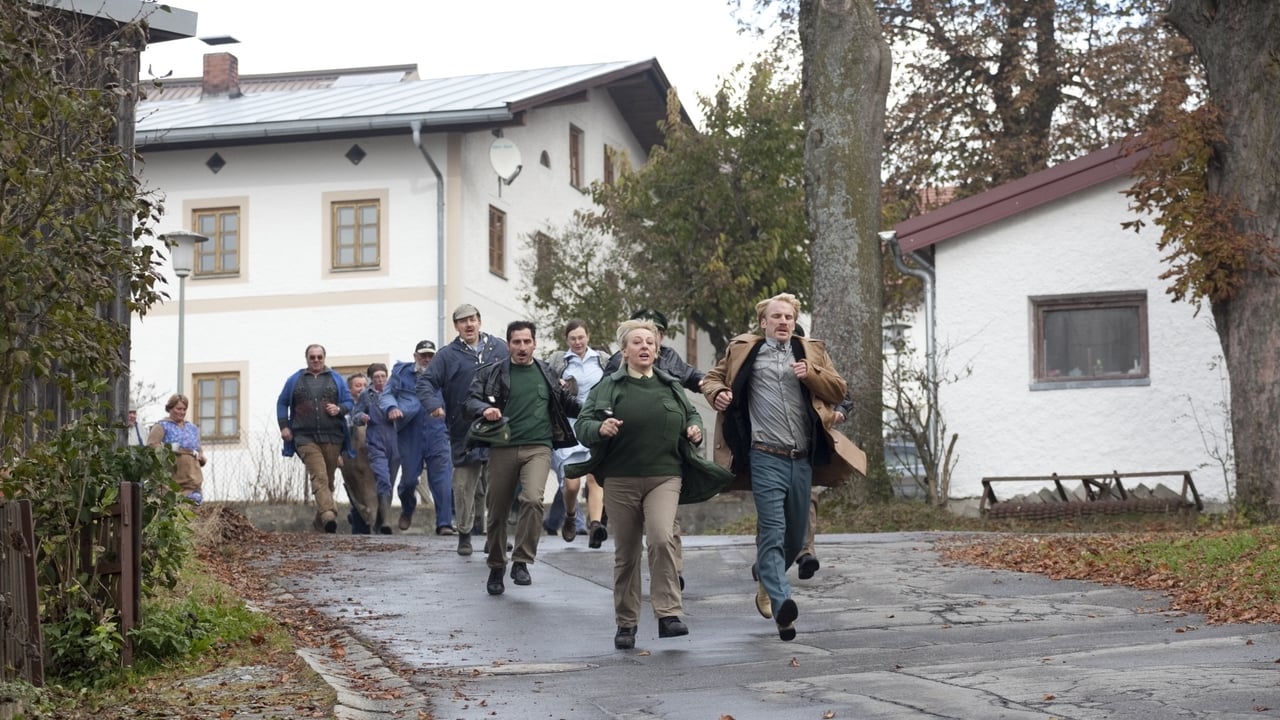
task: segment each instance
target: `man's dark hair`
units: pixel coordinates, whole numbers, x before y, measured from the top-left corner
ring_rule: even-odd
[[[525,320],[516,320],[508,324],[506,334],[506,340],[510,342],[514,332],[520,330],[529,330],[532,338],[536,340],[536,327],[533,322]]]

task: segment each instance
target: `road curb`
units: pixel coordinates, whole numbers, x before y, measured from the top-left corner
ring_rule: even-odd
[[[413,687],[410,682],[392,672],[380,658],[349,634],[339,631],[326,634],[327,648],[298,648],[296,653],[337,692],[337,699],[333,712],[334,717],[343,720],[375,720],[393,718],[429,717],[430,701]]]
[[[430,699],[414,687],[410,681],[392,671],[380,656],[376,654],[350,632],[339,628],[317,634],[317,646],[296,648],[294,652],[336,692],[336,699],[332,716],[340,720],[415,720],[432,717]],[[275,592],[267,599],[267,606],[255,609],[270,615],[270,605],[287,605],[299,602],[299,598],[281,585],[271,582]]]

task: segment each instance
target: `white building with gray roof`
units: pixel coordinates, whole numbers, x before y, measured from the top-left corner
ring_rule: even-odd
[[[501,335],[509,321],[523,317],[517,261],[526,236],[550,225],[562,225],[591,202],[585,188],[610,176],[617,152],[639,166],[657,142],[670,86],[657,60],[605,63],[456,77],[421,78],[413,65],[240,77],[234,55],[207,54],[202,78],[163,81],[137,109],[136,135],[144,181],[165,197],[159,232],[190,230],[210,237],[198,246],[193,271],[183,284],[183,363],[178,368],[179,284],[165,262],[170,300],[134,321],[132,339],[134,390],[144,402],[142,421],[159,420],[164,399],[179,386],[192,400],[190,419],[200,424],[209,459],[204,492],[208,499],[260,497],[286,482],[296,498],[302,492],[301,463],[281,457],[274,402],[286,377],[304,365],[304,346],[319,342],[327,348],[329,364],[344,371],[409,358],[419,339],[449,342],[455,334],[447,313],[464,301],[480,307],[485,331]]]

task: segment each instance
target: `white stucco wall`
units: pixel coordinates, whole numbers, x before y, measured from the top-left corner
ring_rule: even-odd
[[[1194,405],[1204,423],[1224,423],[1222,375],[1213,367],[1220,351],[1207,309],[1197,317],[1191,305],[1171,302],[1158,276],[1165,268],[1155,247],[1156,235],[1149,230],[1137,235],[1119,226],[1127,217],[1124,181],[1118,179],[937,245],[938,335],[947,370],[972,366],[972,376],[942,388],[940,406],[950,431],[959,434],[951,497],[979,496],[983,476],[1004,476],[1190,470],[1203,496],[1222,499],[1226,493],[1221,468],[1206,452],[1200,429],[1190,416]],[[1135,290],[1147,291],[1150,385],[1031,391],[1033,322],[1029,296]],[[1019,488],[1004,484],[997,493],[1002,499],[1015,492],[1045,486],[1039,483]],[[1178,490],[1173,479],[1162,482]]]
[[[529,317],[518,297],[524,288],[519,275],[519,258],[526,255],[525,238],[535,232],[567,224],[575,210],[592,206],[589,195],[569,184],[569,124],[583,130],[582,187],[603,179],[604,143],[627,153],[635,167],[643,164],[646,156],[606,91],[590,90],[586,103],[571,103],[529,111],[526,126],[503,129],[504,138],[514,143],[522,154],[523,170],[511,184],[500,188],[489,162],[489,148],[495,137],[489,132],[472,133],[463,137],[463,201],[461,216],[467,272],[462,280],[463,295],[459,301],[472,302],[481,310],[487,330],[500,335],[508,322]],[[488,272],[488,226],[490,205],[508,213],[508,253],[505,278]],[[539,163],[544,150],[549,156],[550,168]]]
[[[287,477],[301,487],[301,463],[280,457],[274,403],[286,377],[304,365],[304,347],[314,341],[326,346],[331,367],[408,359],[416,342],[426,337],[442,344],[454,338],[451,321],[445,321],[445,337],[437,337],[436,180],[407,133],[396,136],[154,152],[147,154],[141,172],[148,185],[163,192],[166,212],[156,227],[160,233],[189,227],[191,206],[218,207],[217,199],[246,198],[240,277],[186,280],[184,393],[192,395],[191,373],[231,370],[241,372],[241,439],[238,443],[207,444],[206,498],[243,498],[262,477]],[[590,200],[568,183],[568,123],[584,130],[584,185],[603,176],[603,144],[624,149],[638,165],[645,156],[606,93],[591,92],[588,101],[529,112],[524,126],[503,131],[523,152],[524,170],[512,185],[500,188],[487,160],[492,133],[424,134],[426,146],[446,178],[446,316],[461,301],[480,307],[485,330],[502,336],[507,322],[526,316],[518,299],[521,237],[550,223],[561,224]],[[325,193],[376,191],[385,197],[381,268],[377,271],[329,273],[329,242],[322,226],[329,207]],[[178,284],[165,262],[170,300],[132,323],[132,376],[153,402],[141,408],[140,419],[147,424],[164,417],[162,404],[177,384]],[[488,209],[491,204],[508,213],[506,277],[488,272]],[[342,156],[356,142],[368,153],[358,166]],[[216,150],[227,165],[215,175],[203,164]],[[550,170],[538,164],[544,148],[552,159]],[[555,344],[555,332],[544,337]]]

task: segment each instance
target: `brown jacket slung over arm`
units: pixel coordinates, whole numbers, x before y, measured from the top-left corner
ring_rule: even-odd
[[[847,385],[832,363],[821,341],[794,336],[791,340],[792,351],[797,360],[806,360],[810,373],[800,382],[810,401],[813,445],[810,449],[814,485],[835,486],[850,479],[855,471],[866,474],[866,454],[846,437],[832,428],[836,406],[843,401]],[[724,359],[706,375],[701,387],[704,397],[714,406],[715,396],[726,390],[733,392],[733,402],[727,410],[718,414],[715,436],[714,452],[717,463],[734,471],[736,478],[730,490],[750,489],[749,467],[746,461],[751,440],[750,416],[746,404],[750,396],[748,386],[755,357],[764,340],[759,334],[743,334],[731,339]]]

